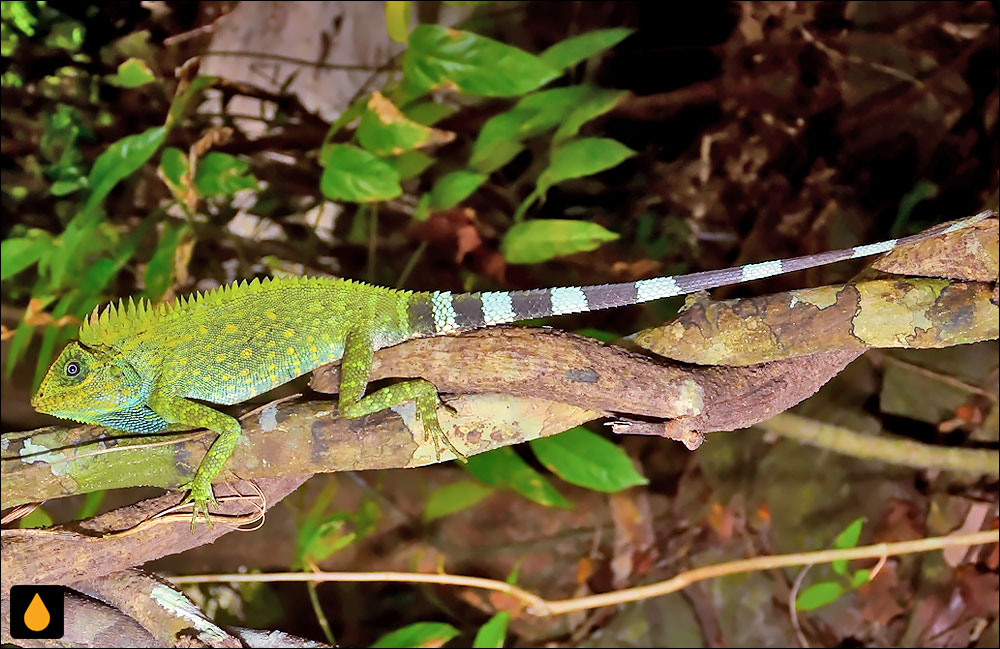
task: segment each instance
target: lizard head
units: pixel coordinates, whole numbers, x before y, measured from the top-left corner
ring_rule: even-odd
[[[100,346],[91,347],[75,341],[68,344],[48,370],[31,401],[32,406],[38,411],[62,418],[93,424],[105,424],[113,413],[136,406],[144,400],[141,377],[120,354],[110,347]]]

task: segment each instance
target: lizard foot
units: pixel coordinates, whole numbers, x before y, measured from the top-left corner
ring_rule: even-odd
[[[210,505],[218,507],[218,503],[214,496],[211,484],[199,482],[196,475],[195,479],[185,484],[182,488],[190,490],[188,494],[179,504],[193,503],[193,509],[190,527],[191,532],[194,532],[199,515],[203,515],[209,528],[214,528],[210,515],[209,510]]]
[[[437,461],[441,461],[441,450],[443,446],[452,452],[460,462],[465,463],[468,461],[466,456],[460,451],[455,446],[441,428],[438,420],[435,416],[431,417],[422,418],[422,423],[424,428],[426,441],[434,443]]]

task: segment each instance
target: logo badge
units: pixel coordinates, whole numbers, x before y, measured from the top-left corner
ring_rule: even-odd
[[[10,587],[10,634],[13,639],[58,639],[64,635],[64,587],[56,585],[39,586],[20,585]]]

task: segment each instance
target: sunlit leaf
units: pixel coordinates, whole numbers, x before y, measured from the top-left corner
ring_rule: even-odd
[[[500,611],[492,616],[487,622],[483,624],[477,632],[472,645],[473,649],[498,649],[503,647],[510,618],[510,613],[506,611]]]
[[[50,515],[41,507],[38,507],[17,521],[19,529],[28,529],[48,527],[52,526],[54,522]]]
[[[175,147],[166,147],[161,154],[159,170],[160,176],[177,199],[184,202],[190,191],[187,180],[188,168],[188,159],[184,152]]]
[[[394,168],[399,176],[401,182],[419,175],[429,167],[437,160],[418,150],[413,150],[384,160]]]
[[[449,104],[445,104],[434,101],[424,101],[406,107],[403,111],[405,115],[414,121],[425,125],[430,126],[458,111],[458,107]]]
[[[37,19],[27,6],[28,3],[21,0],[14,0],[12,1],[5,1],[0,5],[2,13],[2,17],[4,21],[9,21],[19,30],[25,35],[30,37],[35,35],[35,27],[37,24]]]
[[[441,487],[432,492],[425,505],[422,519],[427,522],[440,518],[473,506],[494,492],[493,488],[476,481],[462,480]]]
[[[632,461],[621,448],[604,438],[583,427],[575,427],[560,434],[531,440],[530,445],[537,458],[544,466],[564,480],[576,485],[603,492],[613,492],[639,485],[647,484],[648,480],[636,471]]]
[[[370,98],[362,115],[358,129],[358,140],[362,147],[379,156],[398,155],[404,152],[429,145],[440,144],[451,141],[455,137],[452,133],[431,128],[408,118],[380,93],[374,92]]]
[[[176,125],[179,120],[183,118],[192,99],[204,90],[212,86],[217,81],[216,77],[202,75],[194,78],[187,86],[178,89],[179,91],[172,100],[166,121],[165,126],[169,129]]]
[[[843,587],[840,583],[832,581],[824,581],[812,585],[801,591],[796,599],[795,606],[798,611],[808,611],[816,609],[831,603],[840,597],[843,592]]]
[[[566,180],[587,176],[612,168],[634,154],[632,150],[615,140],[607,138],[590,137],[566,141],[554,150],[548,168],[542,172],[538,182],[539,189],[543,191],[553,185]]]
[[[258,187],[258,181],[249,171],[249,163],[239,158],[221,152],[211,151],[198,161],[195,173],[195,186],[199,195],[206,196],[231,195],[240,190]]]
[[[436,181],[431,191],[430,207],[435,210],[448,209],[458,204],[470,195],[486,180],[486,176],[471,171],[461,170],[447,174]]]
[[[116,75],[111,75],[108,79],[110,83],[126,88],[136,88],[147,84],[155,80],[155,75],[144,60],[136,58],[130,58],[119,65]]]
[[[326,197],[332,200],[363,202],[387,200],[399,196],[402,192],[399,182],[399,175],[393,167],[370,152],[345,144],[335,144],[327,147],[322,154],[322,161],[324,168],[320,183],[321,190]]]
[[[90,193],[81,212],[88,213],[95,209],[121,180],[133,173],[149,160],[165,141],[167,130],[165,126],[152,127],[141,133],[127,136],[118,140],[109,146],[95,161],[88,178]]]
[[[25,236],[6,239],[0,245],[0,280],[5,280],[28,268],[36,262],[51,246],[52,236],[43,230],[31,229]]]
[[[73,515],[73,520],[82,520],[94,516],[99,510],[107,494],[107,490],[97,490],[99,491],[90,492],[85,495],[84,501]]]
[[[387,0],[385,3],[385,16],[387,31],[390,38],[397,43],[406,43],[409,35],[409,29],[411,22],[411,2],[407,1],[393,0]]]
[[[498,487],[511,489],[532,501],[545,506],[567,508],[573,507],[548,481],[545,477],[529,465],[510,447],[502,447],[469,458],[464,468],[485,483]]]
[[[190,228],[185,224],[174,224],[167,222],[163,226],[156,249],[145,269],[144,278],[146,286],[145,291],[145,296],[154,301],[159,300],[170,286],[174,279],[175,267],[175,254],[182,239],[190,233]]]
[[[834,541],[833,548],[838,549],[843,549],[855,547],[858,543],[865,518],[859,517],[850,523],[838,536]],[[831,567],[837,574],[846,575],[848,563],[847,560],[837,560],[831,563]]]
[[[615,45],[630,35],[634,31],[627,28],[611,28],[588,32],[577,36],[568,38],[550,47],[541,54],[540,58],[552,67],[559,70],[565,69]]]
[[[537,219],[516,224],[508,230],[501,244],[501,252],[508,263],[519,264],[526,264],[542,262],[556,257],[594,250],[604,243],[617,239],[619,235],[609,231],[598,224],[584,221],[553,219]]]
[[[578,134],[581,127],[588,122],[613,109],[629,92],[605,89],[596,89],[598,90],[583,99],[572,110],[559,126],[553,138],[554,143],[558,144]]]
[[[534,92],[524,97],[512,108],[489,119],[480,130],[470,157],[470,166],[484,172],[489,172],[508,162],[521,148],[520,141],[540,134],[558,125],[576,110],[585,106],[593,97],[606,95],[609,91],[590,85],[577,85]]]
[[[440,647],[459,634],[457,629],[447,623],[427,622],[417,622],[382,636],[370,647],[375,648],[431,648]]]
[[[519,49],[479,35],[438,25],[423,24],[416,27],[410,34],[409,46],[404,56],[403,69],[406,80],[415,87],[424,91],[439,88],[453,87],[469,94],[487,96],[516,96],[532,91],[557,77],[560,73],[534,55]]]

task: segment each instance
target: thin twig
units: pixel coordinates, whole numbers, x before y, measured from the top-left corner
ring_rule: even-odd
[[[989,475],[1000,475],[1000,452],[987,449],[954,448],[927,444],[901,438],[863,434],[841,427],[785,412],[757,424],[761,428],[815,446],[851,456],[918,468],[937,468]]]
[[[798,616],[796,602],[800,588],[805,576],[814,564],[810,564],[803,567],[795,578],[789,597],[788,605],[789,615],[797,637],[801,646],[805,649],[809,649],[810,645],[802,630]]]
[[[879,356],[883,361],[906,369],[914,373],[919,374],[953,387],[965,392],[969,392],[983,397],[993,402],[997,401],[998,395],[977,386],[968,383],[954,376],[947,375],[904,360],[877,350],[872,351],[878,351]]]
[[[1000,542],[1000,529],[971,533],[849,548],[757,557],[706,566],[685,571],[672,578],[652,584],[588,596],[561,600],[547,600],[519,587],[497,580],[459,575],[394,572],[347,572],[244,574],[214,574],[173,577],[168,580],[175,584],[230,582],[379,582],[428,583],[479,588],[505,593],[523,603],[528,613],[538,616],[550,616],[643,600],[675,592],[697,582],[729,575],[795,566],[926,552],[950,547],[979,545]]]
[[[386,63],[375,65],[351,64],[340,64],[320,62],[289,56],[272,53],[263,52],[220,50],[210,50],[199,54],[202,58],[212,56],[227,57],[257,58],[322,69],[364,71],[379,71]]]

